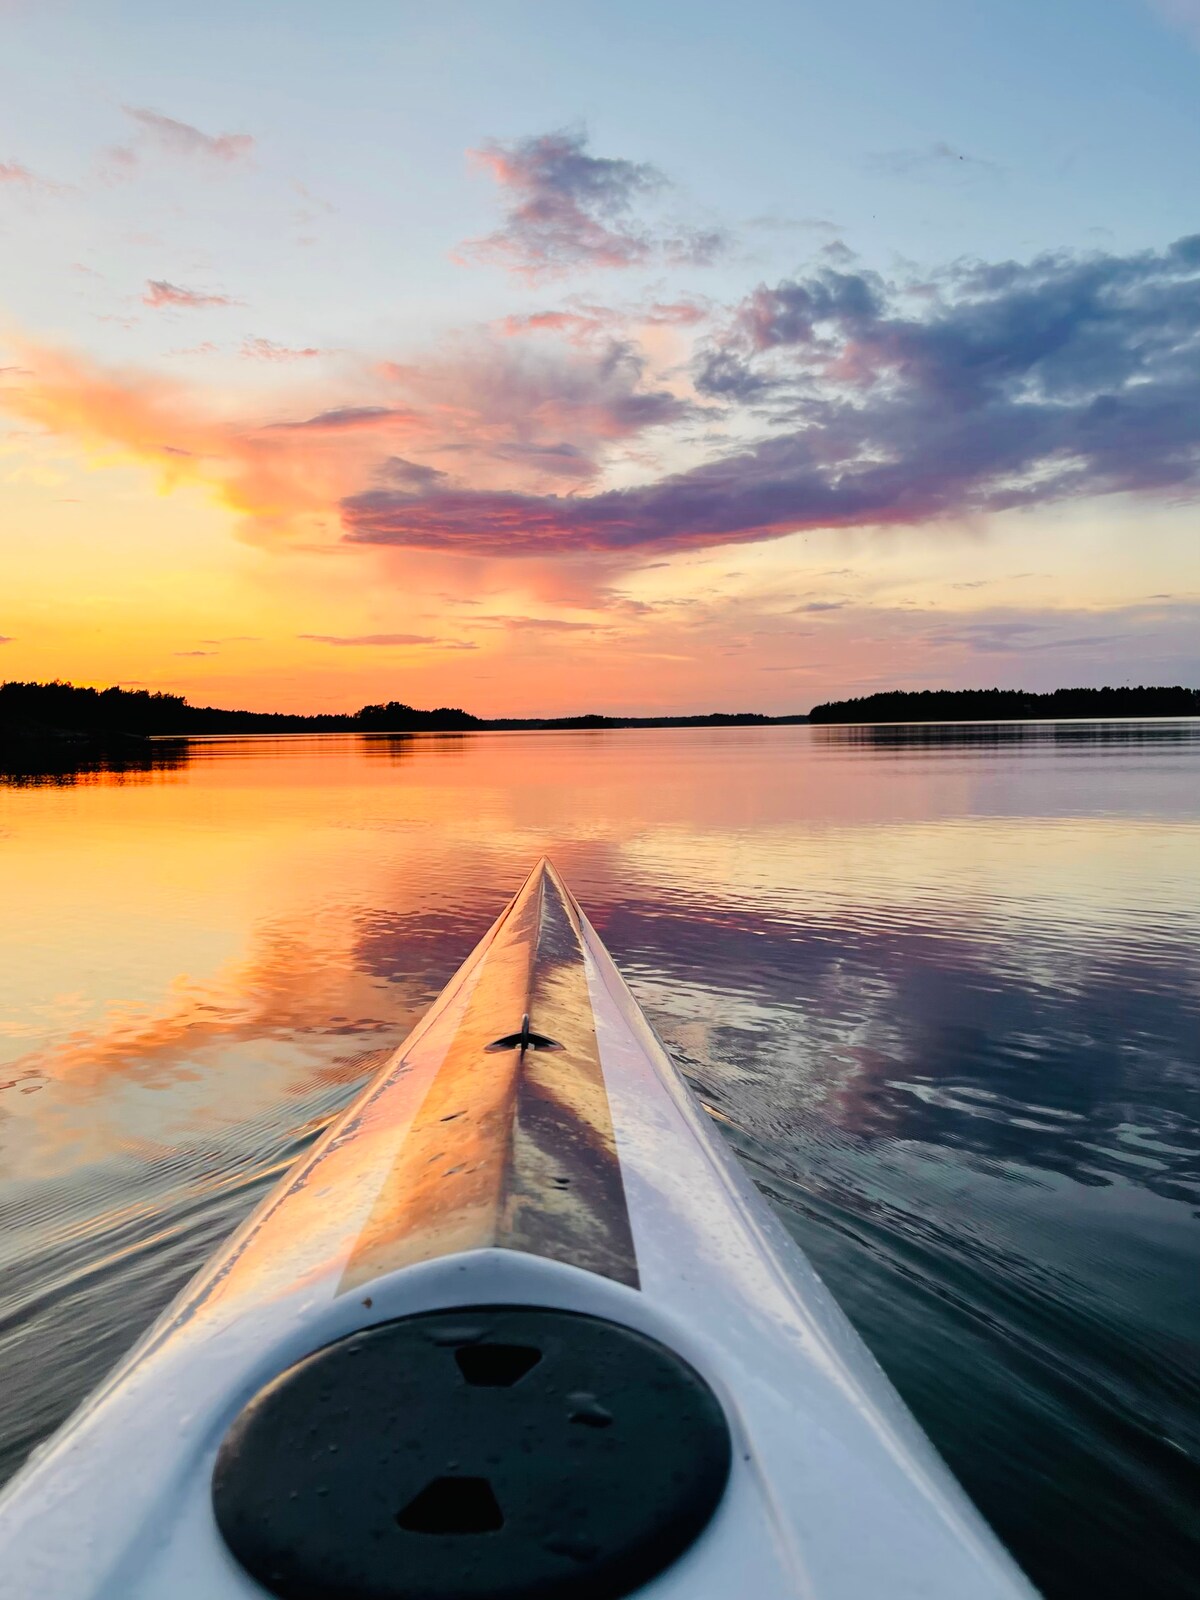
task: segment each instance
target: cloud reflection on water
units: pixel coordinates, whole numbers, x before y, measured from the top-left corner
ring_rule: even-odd
[[[95,1381],[292,1156],[338,1111],[422,1011],[544,849],[559,865],[689,1077],[971,1489],[1050,1595],[1078,1593],[1080,1575],[1112,1573],[1149,1536],[1162,1552],[1160,1575],[1189,1562],[1181,1472],[1199,1397],[1188,1360],[1187,1290],[1200,1270],[1200,1133],[1194,1103],[1200,1080],[1200,910],[1194,892],[1200,723],[997,730],[785,729],[472,736],[458,739],[197,741],[164,783],[99,772],[79,786],[18,787],[1,796],[0,865],[23,920],[2,952],[0,1070],[1,1353],[14,1380],[0,1407],[0,1469],[11,1466]]]

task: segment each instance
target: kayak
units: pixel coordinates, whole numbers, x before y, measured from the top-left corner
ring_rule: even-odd
[[[689,1091],[561,877],[543,860],[394,1056],[59,1433],[38,1450],[0,1498],[0,1595],[10,1600],[513,1600],[602,1600],[642,1592],[656,1600],[1029,1600],[1033,1593]]]

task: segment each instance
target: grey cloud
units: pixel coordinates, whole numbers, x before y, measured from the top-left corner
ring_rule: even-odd
[[[965,622],[951,628],[932,630],[925,635],[925,642],[933,646],[958,646],[979,654],[1001,654],[1084,648],[1112,643],[1122,636],[1112,633],[1091,633],[1065,637],[1043,636],[1044,625],[1037,622],[1010,620],[998,621]]]
[[[726,254],[732,243],[732,237],[726,228],[714,227],[708,229],[684,230],[662,241],[663,254],[670,265],[679,266],[704,267],[712,265]]]
[[[434,489],[449,477],[444,471],[397,456],[391,456],[379,468],[379,476],[386,481],[414,492]]]

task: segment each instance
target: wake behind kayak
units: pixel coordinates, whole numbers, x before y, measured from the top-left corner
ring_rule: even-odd
[[[543,861],[380,1075],[285,1178],[102,1387],[16,1478],[0,1500],[0,1596],[81,1600],[497,1600],[650,1594],[665,1600],[1027,1599],[1033,1592],[950,1475],[849,1324],[704,1117],[561,878]]]

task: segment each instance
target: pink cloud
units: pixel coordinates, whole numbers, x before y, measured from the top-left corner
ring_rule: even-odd
[[[687,420],[692,404],[647,380],[642,361],[632,347],[608,341],[596,348],[538,347],[479,337],[453,342],[412,362],[363,364],[344,401],[323,405],[319,386],[305,408],[257,419],[231,417],[195,386],[132,370],[106,371],[67,353],[29,346],[28,376],[10,373],[0,383],[0,408],[52,432],[99,444],[145,462],[164,484],[200,483],[243,516],[246,536],[266,542],[297,533],[327,543],[325,516],[332,525],[345,498],[372,485],[400,495],[430,496],[463,484],[480,491],[533,492],[589,481],[616,452],[626,451],[648,431]],[[160,309],[171,310],[178,302],[159,293]]]
[[[172,284],[164,280],[148,280],[145,291],[142,296],[142,303],[150,307],[157,308],[173,306],[194,309],[210,307],[232,307],[243,303],[227,296],[216,294],[207,294]]]
[[[591,314],[561,310],[509,315],[494,324],[504,337],[517,337],[533,333],[547,333],[562,334],[571,339],[593,336],[610,325],[614,315],[601,308]]]
[[[643,358],[632,344],[610,338],[576,348],[558,343],[476,339],[455,341],[428,361],[382,364],[380,373],[429,418],[438,444],[480,486],[510,487],[529,480],[530,470],[549,478],[581,479],[594,476],[608,451],[652,429],[681,422],[692,416],[692,405],[666,388],[648,383]]]
[[[315,358],[322,353],[317,347],[296,348],[283,346],[263,337],[248,338],[243,341],[240,351],[242,358],[275,362],[287,362]]]
[[[20,188],[30,194],[37,192],[50,195],[59,195],[67,192],[66,186],[55,183],[38,175],[21,163],[0,161],[0,185],[9,185],[15,188]]]
[[[709,317],[712,309],[709,302],[682,296],[678,301],[614,307],[584,303],[569,303],[567,307],[506,316],[492,326],[506,338],[542,333],[557,334],[578,343],[633,327],[646,326],[694,326]]]
[[[711,306],[706,302],[685,298],[671,302],[656,302],[651,305],[642,320],[653,325],[683,326],[693,326],[705,320],[711,313]]]
[[[255,144],[253,136],[243,133],[206,134],[196,127],[148,108],[123,106],[124,114],[135,122],[143,138],[156,147],[168,153],[191,157],[198,156],[226,164],[247,160]],[[137,154],[125,145],[112,153],[119,159],[135,163]]]

